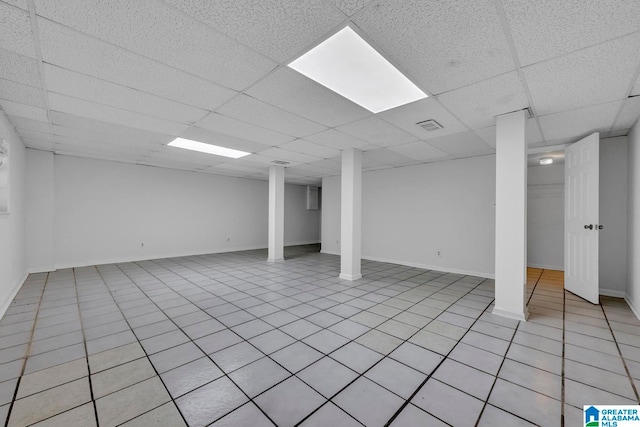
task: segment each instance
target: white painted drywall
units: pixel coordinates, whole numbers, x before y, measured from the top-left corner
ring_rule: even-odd
[[[334,175],[336,176],[323,177],[322,183],[321,200],[321,252],[330,254],[339,255],[341,248],[340,244],[341,232],[341,228],[340,224],[341,218],[341,175]]]
[[[363,173],[362,196],[362,257],[366,258],[434,269],[492,277],[494,273],[495,211],[493,204],[495,197],[495,156],[485,156],[367,172]],[[340,225],[340,176],[323,178],[322,197],[322,251],[328,253],[339,253]]]
[[[307,210],[307,187],[299,185],[285,184],[284,217],[284,236],[285,246],[307,244],[315,244],[320,242],[320,222],[321,210]]]
[[[25,205],[24,201],[25,187],[25,175],[26,165],[24,145],[4,113],[0,110],[0,138],[4,138],[10,144],[10,181],[9,204],[10,212],[6,214],[0,214],[0,319],[4,314],[26,277],[25,248]]]
[[[599,279],[600,293],[613,296],[624,297],[627,290],[627,163],[628,149],[627,136],[614,138],[602,139],[600,143],[600,222],[604,227],[599,236]]]
[[[627,268],[628,275],[627,301],[634,311],[637,317],[640,318],[640,203],[640,122],[636,122],[628,137],[628,148],[627,203]]]
[[[529,166],[528,171],[528,181],[527,244],[528,266],[532,267],[559,270],[564,270],[564,164],[555,164],[546,166]]]
[[[27,269],[31,272],[55,271],[54,246],[54,156],[52,152],[30,149],[26,149],[26,186],[27,190],[25,195],[26,213],[26,235]]]
[[[198,173],[63,156],[54,156],[54,213],[55,221],[54,244],[55,264],[57,268],[136,260],[257,248],[266,248],[267,242],[268,182]],[[286,221],[291,221],[290,226],[285,225],[285,244],[319,241],[318,222],[302,225],[309,218],[318,217],[317,211],[302,218],[297,217],[306,205],[300,194],[297,202],[289,200],[285,193],[285,206],[289,206]],[[291,187],[300,187],[301,194],[305,187],[287,186],[284,193]]]

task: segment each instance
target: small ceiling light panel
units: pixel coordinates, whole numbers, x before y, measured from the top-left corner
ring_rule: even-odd
[[[175,147],[221,156],[237,159],[251,154],[251,153],[242,151],[200,142],[182,138],[177,138],[168,144],[170,146]]]
[[[540,158],[539,163],[541,165],[549,165],[553,164],[553,160],[554,161],[552,157],[542,157],[544,158]]]
[[[372,112],[377,113],[422,99],[428,96],[364,40],[350,27],[345,28],[292,62],[288,66],[315,81]]]

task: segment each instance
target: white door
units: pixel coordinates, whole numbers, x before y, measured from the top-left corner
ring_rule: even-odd
[[[565,289],[595,304],[599,303],[599,231],[601,227],[599,221],[599,134],[595,133],[566,148],[565,153],[565,284]]]

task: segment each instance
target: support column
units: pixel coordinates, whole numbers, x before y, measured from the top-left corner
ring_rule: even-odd
[[[496,220],[495,265],[495,306],[492,313],[519,320],[526,320],[528,313],[526,306],[527,230],[527,151],[525,135],[525,111],[518,111],[497,117],[496,142]]]
[[[268,241],[268,262],[277,262],[284,261],[284,184],[285,170],[283,166],[270,166],[269,171],[269,196]]]
[[[362,154],[360,150],[350,149],[342,151],[341,201],[341,268],[340,279],[355,280],[362,278],[361,269],[361,198],[362,176]]]

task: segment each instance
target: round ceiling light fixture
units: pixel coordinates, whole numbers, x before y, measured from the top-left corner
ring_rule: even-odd
[[[539,163],[541,165],[549,165],[553,164],[553,160],[554,161],[552,157],[542,157],[544,158],[540,158]]]

